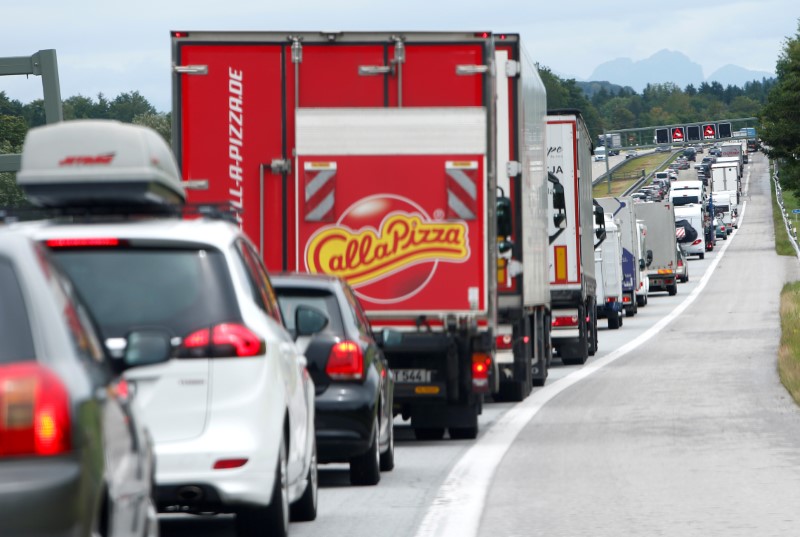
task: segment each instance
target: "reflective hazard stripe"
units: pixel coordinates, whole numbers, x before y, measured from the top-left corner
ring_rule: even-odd
[[[457,218],[465,220],[474,220],[477,215],[477,179],[478,165],[477,161],[446,161],[446,170],[447,218]]]
[[[336,162],[305,162],[304,167],[305,188],[304,192],[305,208],[304,220],[310,222],[329,222],[334,220],[335,184]]]

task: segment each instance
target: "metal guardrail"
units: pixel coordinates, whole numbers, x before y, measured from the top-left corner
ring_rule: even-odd
[[[651,172],[644,177],[640,180],[636,182],[623,192],[622,196],[627,196],[631,194],[637,190],[649,180],[652,178],[656,171],[658,171],[673,158],[676,153],[682,151],[682,149],[680,150],[670,152],[668,157]]]
[[[786,209],[783,201],[782,192],[780,185],[778,163],[774,161],[774,170],[773,179],[775,187],[775,191],[776,199],[781,210],[785,227],[788,235],[795,250],[797,256],[800,260],[800,246],[798,246],[798,240],[794,226],[791,225],[789,214]]]

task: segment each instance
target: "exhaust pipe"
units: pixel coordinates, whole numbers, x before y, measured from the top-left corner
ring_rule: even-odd
[[[203,499],[204,495],[203,491],[200,487],[196,486],[185,486],[178,489],[177,494],[178,498],[183,501],[191,502],[196,501]]]

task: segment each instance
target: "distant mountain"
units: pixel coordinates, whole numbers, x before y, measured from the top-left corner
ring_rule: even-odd
[[[591,82],[576,81],[576,86],[580,88],[586,96],[590,99],[603,88],[611,95],[616,95],[623,89],[634,91],[630,86],[625,86],[625,87],[605,81],[589,81]]]
[[[745,83],[755,80],[760,81],[765,78],[774,78],[776,74],[768,72],[749,70],[736,65],[728,64],[717,70],[708,77],[707,82],[715,81],[719,82],[722,86],[733,85],[743,87]]]
[[[682,89],[690,84],[697,86],[703,82],[717,81],[724,86],[730,85],[743,86],[746,82],[774,77],[773,73],[749,70],[735,65],[727,65],[719,69],[706,78],[700,65],[682,53],[664,49],[643,60],[634,61],[629,58],[618,58],[604,63],[596,67],[588,80],[595,81],[600,80],[631,87],[640,93],[649,84],[673,82]]]

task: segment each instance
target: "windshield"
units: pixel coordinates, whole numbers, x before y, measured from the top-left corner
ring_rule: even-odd
[[[55,258],[72,279],[101,327],[105,337],[125,337],[128,332],[137,327],[154,326],[167,328],[175,336],[184,336],[200,328],[227,321],[236,321],[240,319],[230,278],[221,251],[203,249],[112,248],[108,249],[54,249]]]
[[[699,200],[697,196],[677,196],[672,199],[674,206],[680,206],[690,204],[699,203]]]

